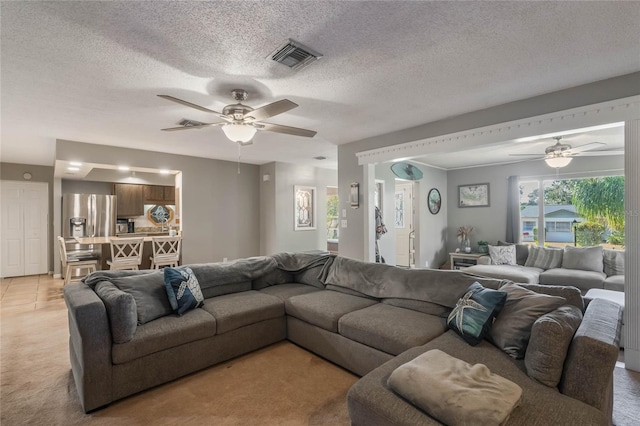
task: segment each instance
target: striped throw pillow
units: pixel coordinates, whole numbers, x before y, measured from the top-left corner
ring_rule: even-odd
[[[548,269],[559,268],[562,266],[563,254],[563,250],[559,249],[546,248],[544,247],[530,246],[529,250],[529,254],[524,266],[529,267],[535,267],[546,270]]]

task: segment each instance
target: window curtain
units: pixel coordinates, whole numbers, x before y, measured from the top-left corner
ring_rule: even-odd
[[[507,209],[506,232],[506,241],[509,242],[516,243],[520,242],[520,213],[519,190],[518,176],[511,176],[508,178],[507,197]]]

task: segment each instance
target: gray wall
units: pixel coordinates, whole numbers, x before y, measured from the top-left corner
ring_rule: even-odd
[[[296,251],[327,250],[326,203],[326,187],[331,186],[337,186],[336,171],[327,169],[277,162],[260,166],[260,178],[261,234],[260,251],[263,256],[285,251],[292,252]],[[311,186],[316,188],[316,230],[294,231],[294,185]],[[269,181],[263,181],[263,176],[269,174]]]
[[[485,109],[391,133],[365,139],[338,146],[338,180],[340,191],[340,209],[347,208],[348,228],[341,230],[341,243],[339,249],[340,255],[364,260],[364,209],[348,209],[348,200],[349,186],[351,182],[361,182],[361,192],[367,189],[362,186],[364,174],[363,167],[358,164],[355,153],[419,140],[535,116],[632,96],[640,94],[640,72],[634,73],[531,98]]]
[[[566,167],[558,170],[557,175],[555,169],[548,167],[542,160],[502,165],[448,171],[448,229],[447,248],[449,252],[460,246],[455,235],[459,226],[470,225],[474,227],[474,232],[471,238],[472,250],[479,239],[494,243],[498,240],[504,240],[506,235],[506,202],[507,180],[509,176],[517,176],[534,180],[541,179],[570,178],[577,178],[595,176],[620,175],[624,174],[624,156],[605,156],[601,157],[577,157]],[[490,183],[490,207],[458,208],[458,184]]]
[[[428,264],[432,268],[437,268],[446,261],[447,255],[445,248],[446,244],[447,226],[447,175],[446,171],[416,163],[411,163],[423,172],[423,178],[414,185],[414,196],[415,200],[414,207],[417,219],[415,224],[416,236],[416,267],[424,267]],[[379,241],[380,252],[385,259],[386,263],[395,264],[396,244],[395,240],[394,217],[395,210],[394,199],[396,177],[390,169],[391,163],[383,163],[375,165],[375,179],[384,181],[385,186],[384,205],[382,213],[388,232],[381,237]],[[442,206],[440,212],[434,215],[429,212],[427,205],[427,194],[432,187],[438,189],[442,197]]]
[[[237,170],[237,163],[224,161],[91,144],[58,140],[56,150],[56,159],[104,164],[119,164],[124,157],[132,167],[165,168],[182,171],[182,199],[183,259],[184,263],[194,263],[220,261],[224,258],[232,259],[259,255],[259,245],[260,231],[260,204],[259,167],[254,165],[240,164],[240,175]]]
[[[9,163],[0,163],[0,180],[25,181],[23,174],[28,171],[32,175],[31,182],[46,182],[48,185],[49,209],[48,214],[48,238],[50,242],[54,241],[54,214],[53,205],[51,201],[53,199],[54,189],[53,183],[54,167]],[[56,245],[50,244],[48,258],[48,270],[53,272],[55,263],[55,250],[52,248]]]
[[[62,194],[93,194],[112,195],[113,191],[113,184],[109,182],[103,182],[87,181],[63,179],[61,181]]]

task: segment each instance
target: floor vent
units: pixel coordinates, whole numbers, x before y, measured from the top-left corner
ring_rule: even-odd
[[[290,39],[287,40],[287,41],[272,53],[270,54],[268,58],[285,65],[294,70],[299,70],[307,66],[311,63],[314,62],[322,57],[322,55],[303,45]]]

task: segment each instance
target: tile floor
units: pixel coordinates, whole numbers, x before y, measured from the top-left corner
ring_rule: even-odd
[[[34,275],[29,276],[10,278],[4,278],[0,280],[0,312],[2,315],[19,313],[56,306],[64,306],[63,290],[64,280],[54,278],[50,275]]]

